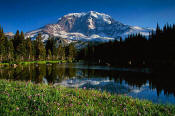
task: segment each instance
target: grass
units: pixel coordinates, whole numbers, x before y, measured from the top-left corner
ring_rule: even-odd
[[[154,104],[151,102],[142,100],[134,99],[130,97],[122,95],[111,95],[110,93],[97,91],[98,90],[88,90],[85,88],[81,89],[75,88],[67,88],[59,86],[48,85],[42,84],[33,84],[30,82],[25,82],[5,80],[0,80],[0,115],[2,116],[11,115],[15,116],[26,115],[39,115],[44,116],[42,115],[60,116],[64,115],[87,116],[107,116],[118,115],[127,116],[125,115],[134,116],[141,116],[145,115],[150,116],[175,116],[175,106],[171,105],[166,105]]]
[[[57,60],[55,61],[33,61],[19,62],[5,63],[0,63],[0,66],[10,66],[11,64],[15,64],[26,65],[35,63],[40,64],[46,64],[51,63],[49,64],[54,63],[65,63],[68,61],[64,60]]]
[[[25,64],[25,65],[34,63],[41,64],[55,63],[65,63],[67,61],[63,60],[64,61],[60,60],[55,60],[57,61],[37,61],[25,62],[21,62],[18,64]]]

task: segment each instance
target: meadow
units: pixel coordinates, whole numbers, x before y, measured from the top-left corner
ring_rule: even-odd
[[[131,97],[125,95],[121,95],[111,94],[107,92],[102,92],[97,90],[84,88],[67,88],[62,86],[58,86],[42,84],[35,84],[31,82],[27,82],[7,80],[0,80],[0,115],[2,116],[6,115],[10,116],[11,115],[15,116],[24,115],[43,115],[41,116],[47,115],[56,116],[56,115],[60,116],[65,115],[74,115],[79,116],[83,115],[88,116],[99,116],[118,115],[127,116],[125,115],[134,116],[144,116],[142,115],[151,116],[175,116],[175,106],[171,105],[155,104],[149,101],[135,99]]]

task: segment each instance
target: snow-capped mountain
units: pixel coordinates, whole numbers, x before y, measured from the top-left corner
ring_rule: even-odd
[[[15,34],[12,32],[8,32],[4,34],[6,35],[5,36],[9,38],[13,38]]]
[[[24,35],[27,37],[35,38],[39,32],[40,33],[41,33],[43,38],[45,38],[42,40],[46,40],[50,37],[61,37],[67,39],[68,42],[77,41],[77,40],[86,41],[107,41],[112,40],[116,38],[122,37],[124,38],[130,34],[135,33],[140,33],[147,36],[152,30],[147,28],[143,28],[135,26],[131,26],[123,24],[115,20],[110,16],[103,13],[93,12],[95,11],[89,11],[91,12],[83,13],[72,13],[62,16],[64,17],[59,18],[57,23],[55,24],[49,24],[39,29],[29,32],[28,32]]]

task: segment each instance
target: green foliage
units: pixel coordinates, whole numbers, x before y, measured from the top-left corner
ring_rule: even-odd
[[[76,55],[74,55],[75,50],[74,46],[71,45],[71,46],[67,55],[65,52],[65,47],[64,47],[60,45],[58,47],[57,42],[57,40],[53,38],[49,38],[45,45],[44,44],[42,40],[42,37],[40,33],[38,35],[36,38],[36,40],[31,40],[31,38],[25,38],[23,31],[19,32],[19,30],[18,29],[14,37],[15,38],[9,38],[5,37],[3,30],[4,29],[0,27],[0,62],[17,62],[26,61],[45,60],[60,60],[64,61],[64,60],[68,59],[71,61],[75,58],[72,58]]]
[[[16,81],[0,80],[0,115],[57,115],[91,115],[95,116],[104,115],[117,115],[121,116],[126,115],[137,116],[135,115],[162,116],[168,116],[166,115],[173,116],[175,113],[175,106],[171,105],[154,104],[151,102],[142,100],[134,99],[130,97],[121,95],[111,95],[110,93],[97,91],[98,90],[87,90],[86,88],[82,89],[75,88],[75,89],[68,88],[57,86],[41,84],[33,84],[30,82],[22,82]],[[48,70],[48,74],[52,72]]]
[[[46,50],[46,55],[48,59],[52,59],[53,60],[57,59],[57,54],[58,56],[57,52],[56,41],[54,38],[49,38],[46,43],[46,48],[45,46]]]
[[[59,46],[57,49],[58,55],[58,59],[61,60],[65,60],[65,48],[60,45]]]
[[[49,48],[47,56],[49,61],[50,60],[52,59],[52,54]]]
[[[26,47],[25,45],[26,49],[26,56],[27,56],[30,61],[33,56],[34,55],[33,51],[32,47],[33,48],[32,42],[30,38],[27,38],[26,41]]]
[[[40,33],[39,32],[38,37],[37,35],[35,42],[36,40],[36,43],[34,47],[36,50],[36,59],[39,59],[44,60],[45,59],[45,55],[46,51],[45,53],[45,47],[42,41],[42,38]]]
[[[68,47],[68,61],[71,62],[73,61],[76,56],[76,50],[73,44],[70,44]]]

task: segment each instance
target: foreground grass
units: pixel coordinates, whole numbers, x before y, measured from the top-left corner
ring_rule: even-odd
[[[80,115],[85,116],[89,115],[91,116],[96,115],[100,116],[107,115],[129,115],[133,116],[140,115],[156,116],[160,115],[164,116],[169,115],[175,116],[175,106],[154,104],[148,101],[143,101],[126,96],[120,95],[111,95],[110,93],[97,91],[98,90],[75,89],[68,88],[57,86],[48,85],[40,84],[33,84],[30,82],[24,82],[4,80],[0,80],[0,116],[9,115],[18,115],[16,116],[23,115],[54,115],[52,116],[58,115],[62,116],[63,115]]]

